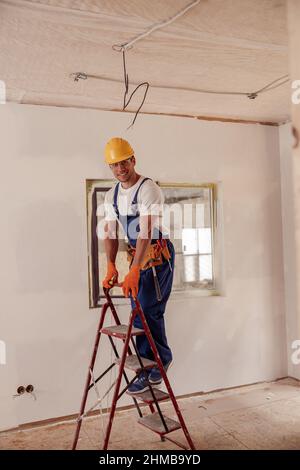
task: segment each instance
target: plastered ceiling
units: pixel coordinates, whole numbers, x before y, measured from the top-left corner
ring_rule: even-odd
[[[197,89],[207,89],[217,91],[252,92],[288,73],[288,39],[286,21],[286,0],[202,0],[198,5],[172,24],[139,41],[126,54],[130,92],[134,87],[131,83],[149,82],[150,88],[143,108],[144,112],[281,123],[290,119],[290,83],[261,94],[254,101],[242,96],[207,94],[193,91]],[[5,81],[8,101],[41,105],[68,106],[114,110],[122,110],[124,88],[122,54],[113,50],[112,45],[127,42],[153,25],[173,15],[188,4],[192,0],[40,0],[36,1],[16,0],[1,0],[0,5],[0,79]],[[69,75],[74,72],[84,72],[103,78],[74,81]],[[141,101],[144,90],[139,90],[127,109],[136,111]]]

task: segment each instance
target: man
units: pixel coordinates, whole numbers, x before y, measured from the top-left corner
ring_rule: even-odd
[[[161,227],[161,221],[163,198],[161,190],[150,178],[146,178],[136,173],[135,168],[136,162],[133,149],[125,139],[114,137],[105,146],[105,160],[109,165],[118,183],[107,192],[105,199],[105,214],[107,236],[104,241],[107,260],[107,273],[102,286],[109,289],[113,284],[118,282],[118,273],[115,262],[119,244],[118,239],[118,226],[123,230],[128,241],[128,251],[130,259],[130,269],[123,282],[123,292],[126,297],[130,296],[133,309],[134,307],[134,297],[138,299],[143,310],[164,367],[166,371],[172,362],[172,353],[168,345],[165,329],[164,316],[167,301],[171,292],[173,279],[174,258],[175,254],[173,245]],[[141,393],[149,388],[149,382],[154,385],[161,383],[162,379],[159,369],[155,367],[149,371],[140,373],[138,377],[126,391],[131,394]],[[153,359],[153,355],[146,335],[136,337],[138,351],[142,358]],[[139,315],[134,320],[134,327],[143,328]],[[160,295],[158,300],[155,286],[154,275],[159,283]]]

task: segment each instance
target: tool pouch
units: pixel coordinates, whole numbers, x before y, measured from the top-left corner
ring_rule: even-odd
[[[166,242],[165,240],[159,240],[155,243],[150,245],[144,257],[141,269],[144,270],[148,269],[154,266],[158,266],[162,264],[165,260],[169,260],[171,256]],[[128,245],[127,252],[127,258],[129,262],[130,266],[131,266],[133,259],[135,255],[136,249],[130,245]]]

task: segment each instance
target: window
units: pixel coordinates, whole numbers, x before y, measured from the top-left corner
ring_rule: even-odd
[[[167,226],[169,230],[171,239],[175,247],[176,252],[173,291],[193,290],[214,291],[216,288],[215,269],[216,219],[216,185],[210,184],[196,186],[192,186],[176,184],[160,184],[165,194],[165,207],[164,222]]]
[[[214,294],[216,287],[215,270],[216,222],[216,185],[212,184],[198,185],[193,185],[170,183],[171,184],[158,183],[164,192],[165,200],[163,219],[163,224],[169,232],[176,251],[174,276],[173,291],[195,290]],[[106,272],[106,258],[103,241],[98,237],[97,230],[104,222],[104,210],[103,205],[106,191],[115,183],[111,180],[86,180],[87,202],[88,250],[89,284],[89,298],[90,308],[98,307],[104,298],[101,286],[101,281],[104,277]],[[128,270],[126,243],[122,238],[119,243],[119,251],[117,257],[117,263],[119,274],[119,280],[123,280]],[[113,298],[123,298],[120,288],[114,288],[111,292]]]
[[[211,228],[203,228],[187,229],[183,228],[182,239],[182,250],[186,280],[188,282],[205,282],[209,283],[213,280],[212,257],[212,234]]]

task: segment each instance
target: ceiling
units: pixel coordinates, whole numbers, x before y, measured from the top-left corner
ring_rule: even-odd
[[[262,122],[281,123],[290,119],[290,82],[261,94],[254,100],[238,95],[209,94],[195,91],[201,89],[228,92],[252,92],[289,73],[288,64],[288,42],[285,0],[202,0],[199,4],[173,23],[139,41],[126,53],[127,69],[129,76],[129,92],[135,88],[131,83],[149,82],[150,86],[142,112]],[[8,101],[19,103],[56,106],[68,106],[114,110],[122,110],[124,88],[122,54],[113,50],[111,45],[126,43],[155,24],[171,17],[192,1],[190,0],[92,0],[0,0],[0,79],[5,81]],[[101,77],[102,79],[90,78],[76,82],[69,75],[74,72],[83,72]],[[140,89],[127,108],[133,111],[139,107],[144,92]]]

